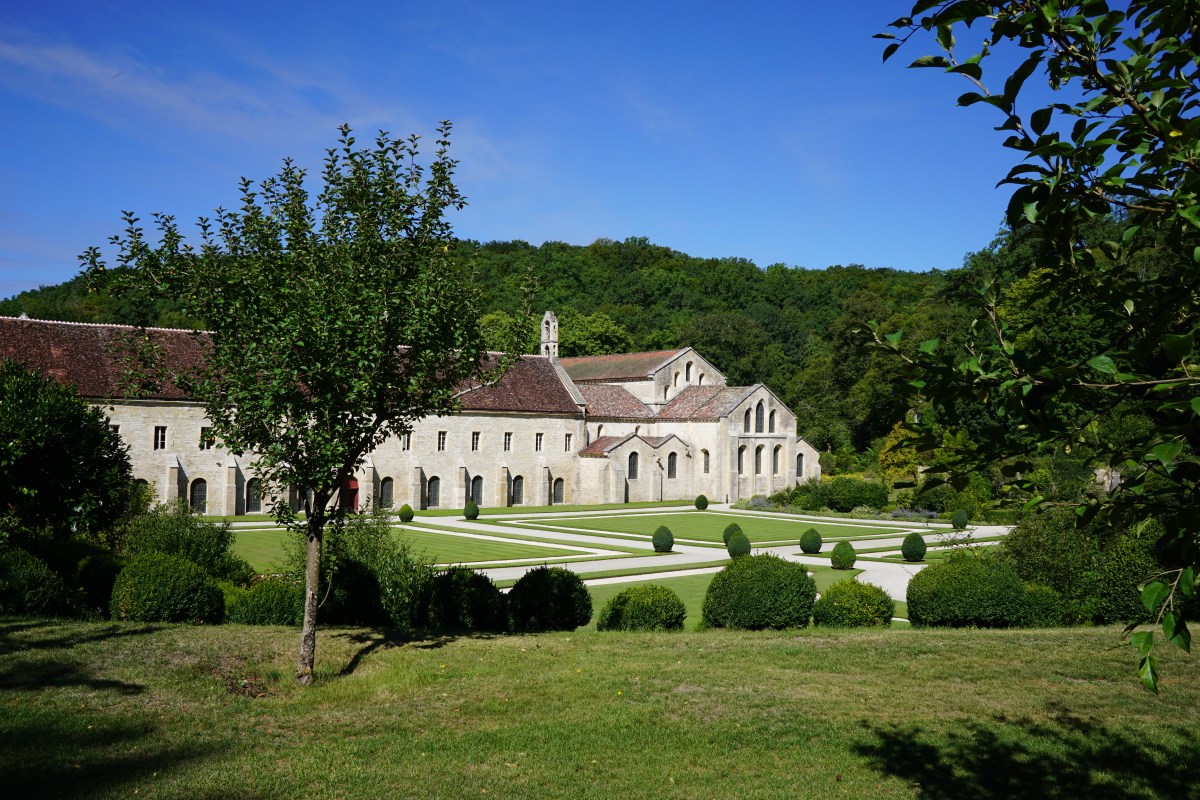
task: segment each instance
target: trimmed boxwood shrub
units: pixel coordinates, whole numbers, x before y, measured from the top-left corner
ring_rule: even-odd
[[[1009,627],[1023,624],[1026,613],[1026,594],[1024,584],[1011,568],[991,556],[959,551],[945,561],[929,566],[913,577],[908,586],[907,597],[909,619],[915,626],[981,627]]]
[[[1032,583],[1025,585],[1026,593],[1026,613],[1025,624],[1030,627],[1055,627],[1062,624],[1064,613],[1064,605],[1062,596],[1051,587]]]
[[[742,530],[737,523],[732,523],[726,527],[723,532],[723,543],[728,546],[731,538],[734,533],[742,533]]]
[[[224,615],[224,597],[217,585],[200,567],[181,557],[159,553],[144,553],[131,557],[118,575],[113,589],[110,610],[113,619],[147,622],[174,622],[219,623]]]
[[[823,544],[823,540],[821,534],[814,528],[810,528],[803,533],[799,540],[799,545],[802,551],[807,554],[814,554],[819,553]]]
[[[736,559],[715,575],[706,593],[702,608],[702,618],[705,626],[756,630],[769,628],[780,629],[806,626],[810,618],[816,594],[815,584],[803,565],[768,554],[760,554]]]
[[[927,545],[922,535],[918,531],[913,531],[902,540],[901,553],[905,561],[915,563],[923,560],[927,551]]]
[[[695,500],[695,505],[696,509],[701,510],[707,509],[709,502],[706,496],[700,493]]]
[[[477,520],[479,516],[479,506],[473,501],[469,501],[465,504],[464,515],[467,520]]]
[[[856,561],[856,552],[852,544],[848,541],[843,540],[838,542],[831,551],[830,560],[832,568],[842,570],[852,569]]]
[[[751,551],[751,545],[745,534],[738,530],[729,539],[727,543],[727,552],[731,558],[738,558],[749,555]]]
[[[425,628],[432,630],[468,630],[494,632],[506,631],[508,627],[508,614],[506,598],[488,576],[463,566],[455,566],[438,573],[431,579],[420,613]]]
[[[412,521],[414,517],[414,513],[412,507],[406,503],[401,506],[398,517],[402,523],[408,523]]]
[[[643,630],[682,630],[686,616],[686,607],[676,593],[667,587],[653,584],[633,586],[610,598],[598,616],[597,629],[601,631],[612,630],[636,631]]]
[[[577,574],[564,568],[542,566],[530,570],[515,583],[507,596],[513,630],[517,632],[532,632],[562,630],[568,631],[587,624],[592,616],[592,602],[590,594]]]
[[[183,558],[197,566],[215,580],[227,580],[237,585],[248,586],[254,576],[254,570],[245,560],[231,552],[233,532],[229,522],[216,522],[192,513],[180,504],[172,508],[159,507],[132,520],[126,533],[125,548],[128,554],[158,553]]]
[[[952,515],[951,523],[956,530],[964,530],[968,527],[970,519],[969,512],[965,509],[959,509]]]
[[[672,533],[668,527],[664,526],[659,526],[655,531],[652,537],[652,543],[655,552],[666,553],[672,550],[674,543],[674,538]]]
[[[253,584],[250,589],[238,594],[235,600],[227,605],[226,622],[252,625],[299,626],[303,618],[303,588],[291,582],[276,578],[267,578]]]
[[[895,603],[881,587],[852,580],[837,582],[829,587],[816,602],[813,611],[813,620],[815,625],[854,627],[889,625],[895,611]]]
[[[48,616],[70,615],[78,610],[77,598],[60,577],[43,561],[19,547],[0,548],[0,613]]]

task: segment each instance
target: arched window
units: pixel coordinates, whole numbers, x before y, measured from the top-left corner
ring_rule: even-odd
[[[206,513],[207,489],[207,485],[205,479],[197,479],[192,482],[189,495],[189,506],[192,511],[203,514]]]
[[[668,455],[667,468],[667,477],[670,479],[676,478],[677,474],[677,454],[673,452]]]
[[[245,484],[245,513],[250,514],[261,513],[262,509],[261,486],[260,480],[256,478],[252,478]]]
[[[437,477],[430,477],[427,482],[427,507],[434,508],[440,506],[440,479]]]
[[[776,410],[771,410],[769,415],[768,428],[768,433],[774,433],[776,429]]]
[[[782,450],[781,446],[776,446],[773,451],[772,460],[772,474],[778,475],[780,471],[781,451]]]
[[[384,477],[380,483],[379,507],[384,509],[392,507],[393,503],[394,487],[393,479],[389,477]]]
[[[512,505],[519,505],[523,503],[523,476],[516,476],[512,478],[512,488],[510,498]]]
[[[668,386],[664,386],[663,389],[663,400],[665,401],[667,398],[668,392],[670,387]]]
[[[685,369],[685,381],[690,383],[692,376],[692,372],[693,362],[687,362]]]
[[[757,475],[762,474],[762,458],[763,446],[756,446],[754,464],[754,474]]]
[[[564,503],[565,484],[563,478],[558,478],[553,481],[552,488],[552,504],[560,504]]]
[[[760,400],[755,409],[755,432],[760,433],[764,432],[764,403]]]
[[[678,388],[679,383],[680,373],[675,371],[673,378],[673,385]]]
[[[637,451],[629,454],[628,461],[628,469],[627,474],[629,479],[638,479],[638,473],[639,459]]]
[[[701,373],[698,378],[698,385],[702,386],[704,383],[705,374]]]
[[[705,450],[700,451],[702,452],[703,473],[707,475],[710,471],[710,456],[709,451]]]
[[[746,447],[742,446],[738,448],[737,469],[739,475],[744,475],[744,459]]]
[[[598,424],[596,431],[596,438],[599,439],[603,434],[603,424]]]
[[[472,478],[470,485],[470,499],[478,505],[481,505],[483,500],[484,482],[482,476],[477,475]]]
[[[744,422],[743,429],[744,433],[751,433],[751,410],[747,409],[744,416]]]
[[[803,480],[804,470],[804,454],[799,452],[796,456],[796,477],[798,481]]]

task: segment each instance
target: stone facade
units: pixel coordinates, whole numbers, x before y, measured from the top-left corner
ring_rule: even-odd
[[[469,498],[482,507],[692,499],[702,493],[717,502],[770,493],[819,474],[818,453],[796,434],[794,414],[765,386],[728,387],[718,369],[692,349],[565,359],[557,358],[557,320],[549,313],[543,321],[542,355],[522,357],[497,384],[464,392],[462,411],[452,416],[424,418],[407,434],[394,436],[369,455],[339,501],[363,511],[375,503],[461,509]],[[260,497],[251,454],[236,456],[211,439],[202,407],[169,384],[130,400],[121,389],[122,356],[132,336],[153,340],[158,350],[178,363],[194,363],[203,357],[202,337],[189,332],[0,318],[0,357],[17,358],[63,382],[73,384],[84,398],[103,407],[127,445],[135,476],[152,485],[161,503],[182,499],[205,513],[230,515],[267,511],[273,502],[299,503],[297,497]]]

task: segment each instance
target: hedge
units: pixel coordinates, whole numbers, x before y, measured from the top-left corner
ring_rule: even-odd
[[[224,597],[217,585],[200,567],[181,557],[157,553],[145,553],[131,557],[118,575],[114,585],[110,608],[113,619],[145,622],[170,622],[219,623],[224,615]]]
[[[631,631],[652,630],[682,630],[686,616],[685,605],[675,592],[668,588],[653,584],[635,585],[624,590],[611,598],[601,611],[597,620],[597,629],[602,631],[615,630]]]
[[[815,584],[803,565],[767,554],[737,558],[715,575],[708,588],[702,607],[702,618],[705,626],[759,630],[767,628],[780,629],[806,626],[811,615],[816,593]]]
[[[913,531],[903,538],[901,549],[901,553],[905,561],[913,563],[921,562],[925,557],[927,550],[927,546],[923,536],[918,531]]]
[[[532,632],[562,630],[569,631],[589,623],[592,613],[592,602],[590,594],[577,574],[564,568],[542,566],[530,570],[515,583],[508,595],[508,601],[513,630],[517,632]]]
[[[1011,568],[993,557],[961,551],[943,562],[929,566],[912,578],[907,590],[909,620],[916,626],[987,627],[1009,627],[1023,624],[1026,613],[1026,593],[1024,583]]]
[[[802,551],[807,554],[816,554],[820,552],[823,544],[823,540],[820,533],[814,528],[810,528],[801,535],[799,545]]]
[[[77,597],[57,574],[53,572],[45,562],[19,547],[0,548],[0,613],[46,616],[70,615],[78,610]]]
[[[838,542],[833,548],[830,554],[830,561],[833,569],[846,570],[853,568],[856,561],[856,551],[852,544],[848,541],[843,540]]]
[[[813,620],[816,625],[854,627],[889,625],[895,611],[895,603],[881,587],[848,579],[831,585],[816,602],[813,611]]]
[[[226,622],[255,625],[299,626],[303,619],[304,589],[291,581],[275,578],[268,578],[255,583],[247,590],[239,594],[236,599],[227,605]]]
[[[674,543],[674,538],[672,533],[668,527],[664,526],[659,526],[655,531],[652,537],[652,544],[655,552],[664,553],[668,553],[673,549]]]
[[[463,566],[456,566],[437,573],[429,583],[427,592],[421,604],[420,618],[425,628],[432,630],[465,630],[495,632],[507,631],[508,625],[508,611],[506,598],[488,576]]]

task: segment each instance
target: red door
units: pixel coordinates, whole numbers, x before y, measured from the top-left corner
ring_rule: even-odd
[[[358,511],[358,492],[359,486],[357,480],[351,479],[344,484],[340,493],[341,502],[341,506],[344,510],[355,513]]]

